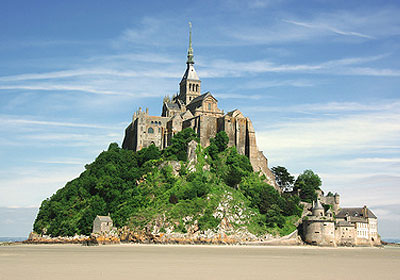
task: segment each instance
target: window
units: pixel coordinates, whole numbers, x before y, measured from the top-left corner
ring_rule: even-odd
[[[196,92],[200,91],[199,90],[199,85],[196,85]]]
[[[161,133],[161,128],[158,128],[158,133]]]
[[[211,110],[211,103],[208,103],[208,110]]]
[[[151,127],[148,128],[148,133],[152,133],[150,134],[154,133],[154,129]]]

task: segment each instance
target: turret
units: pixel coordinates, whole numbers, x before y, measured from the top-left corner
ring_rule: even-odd
[[[312,209],[312,215],[316,217],[320,217],[324,216],[324,209],[319,200],[320,199],[317,199]]]

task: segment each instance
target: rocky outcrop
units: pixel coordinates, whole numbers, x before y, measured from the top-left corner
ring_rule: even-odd
[[[114,234],[93,234],[89,236],[83,235],[67,236],[63,236],[53,237],[46,235],[40,235],[36,233],[32,232],[29,236],[27,240],[26,240],[21,243],[30,244],[74,244],[93,245],[97,245],[102,244],[100,245],[111,244],[119,244],[120,242],[118,235]]]

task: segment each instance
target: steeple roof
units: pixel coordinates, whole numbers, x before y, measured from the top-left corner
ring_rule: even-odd
[[[199,80],[199,78],[195,70],[194,65],[194,59],[192,44],[192,25],[190,21],[189,23],[190,30],[189,33],[189,45],[187,59],[188,57],[186,64],[187,62],[187,67],[182,79],[182,81],[187,80]]]
[[[189,23],[189,29],[190,27],[189,36],[189,45],[187,59],[188,57],[187,61],[187,64],[194,64],[193,56],[192,39],[192,25],[190,21]]]
[[[193,65],[188,63],[187,66],[186,70],[183,76],[182,81],[185,80],[199,80],[199,78],[197,74]]]
[[[319,199],[317,199],[314,205],[313,210],[322,209],[324,209],[322,205],[321,204]]]

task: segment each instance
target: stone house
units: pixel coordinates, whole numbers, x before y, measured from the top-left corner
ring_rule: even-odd
[[[351,224],[354,229],[354,233],[353,233],[355,245],[379,245],[380,243],[378,232],[378,223],[377,218],[373,212],[365,206],[357,208],[341,208],[339,212],[336,216],[337,223],[338,222]]]
[[[268,167],[268,163],[267,159],[257,146],[255,132],[251,121],[238,110],[234,110],[225,114],[224,111],[218,108],[218,100],[209,92],[201,94],[201,81],[194,68],[193,51],[190,30],[186,70],[179,85],[179,93],[171,98],[166,96],[163,101],[161,116],[153,116],[149,115],[148,109],[144,110],[140,109],[133,114],[132,121],[126,129],[122,147],[126,149],[137,151],[153,144],[162,149],[167,147],[171,144],[171,140],[174,135],[185,128],[190,127],[196,132],[200,139],[200,143],[203,147],[207,147],[210,143],[210,138],[214,137],[219,131],[225,131],[229,138],[228,146],[235,146],[240,154],[246,155],[249,159],[255,171],[259,171],[265,175],[269,183],[279,190],[275,182],[274,176]]]
[[[93,228],[92,232],[95,233],[108,233],[112,230],[113,226],[113,222],[110,216],[111,215],[105,216],[99,216],[97,215],[93,222]]]

